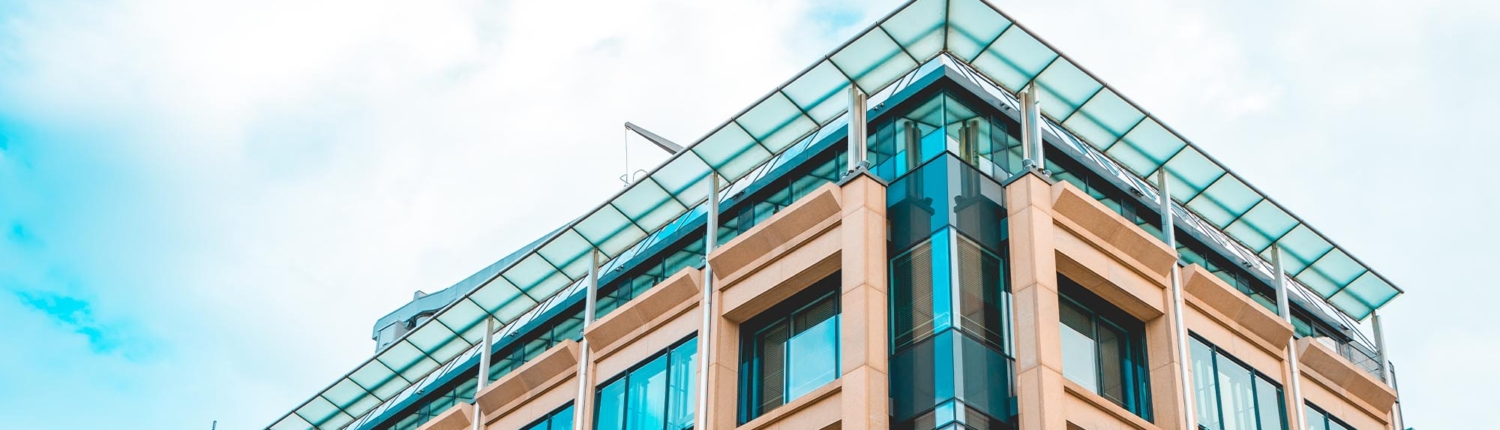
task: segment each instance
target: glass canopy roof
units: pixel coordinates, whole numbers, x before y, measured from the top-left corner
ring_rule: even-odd
[[[1295,278],[1348,315],[1361,320],[1402,292],[1396,287],[1162,123],[982,0],[917,0],[908,3],[747,108],[608,201],[557,232],[484,283],[278,421],[271,429],[340,428],[365,414],[480,342],[486,316],[508,326],[539,303],[586,277],[590,251],[611,260],[708,198],[710,174],[731,184],[846,111],[849,85],[857,85],[865,94],[875,94],[944,51],[1011,93],[1033,86],[1042,92],[1042,113],[1143,179],[1168,174],[1177,190],[1173,199],[1262,258],[1269,259],[1271,246],[1281,246],[1285,268]]]

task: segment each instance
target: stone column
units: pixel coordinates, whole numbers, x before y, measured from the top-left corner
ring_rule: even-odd
[[[1053,242],[1054,226],[1050,183],[1031,171],[1006,186],[1006,193],[1011,253],[1011,266],[1016,364],[1015,368],[1019,418],[1019,428],[1023,430],[1065,430],[1066,426],[1063,404],[1065,395],[1062,371],[1059,304],[1055,250]]]
[[[886,186],[862,170],[842,183],[842,223],[841,280],[842,288],[840,326],[842,385],[842,429],[889,429],[889,383],[887,245]]]

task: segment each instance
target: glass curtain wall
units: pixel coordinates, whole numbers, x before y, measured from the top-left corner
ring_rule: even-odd
[[[594,426],[595,430],[677,430],[693,428],[695,382],[694,377],[697,346],[696,338],[690,338],[662,352],[600,386],[596,395],[596,409]]]
[[[1286,430],[1287,426],[1282,387],[1264,374],[1252,369],[1193,334],[1190,343],[1190,359],[1193,375],[1194,394],[1199,428],[1209,430]]]
[[[963,136],[938,132],[939,128],[913,140],[908,149],[893,150],[877,167],[887,174],[902,174],[887,189],[888,215],[891,223],[889,247],[891,299],[890,303],[892,427],[897,429],[1012,428],[1016,418],[1010,320],[1010,298],[1006,261],[1006,231],[1002,186],[975,167],[990,165],[984,147],[955,144]],[[939,91],[934,98],[944,112],[957,112],[958,104]],[[964,124],[940,116],[917,124]],[[920,103],[918,109],[934,109],[931,101]],[[920,155],[907,159],[908,150]]]

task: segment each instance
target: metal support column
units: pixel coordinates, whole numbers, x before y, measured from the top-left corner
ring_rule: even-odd
[[[1044,152],[1044,145],[1041,130],[1041,111],[1039,103],[1040,99],[1034,84],[1032,87],[1020,93],[1023,160],[1023,168],[1032,169],[1039,171],[1044,171],[1046,167]]]
[[[856,85],[851,85],[849,94],[850,102],[849,108],[850,118],[848,126],[847,139],[848,172],[853,172],[865,167],[867,162],[867,95]]]
[[[1183,305],[1185,300],[1181,280],[1181,269],[1175,260],[1171,265],[1170,280],[1173,320],[1176,337],[1175,346],[1178,352],[1178,370],[1181,376],[1182,404],[1184,409],[1182,429],[1197,429],[1196,412],[1191,368],[1188,351],[1189,347],[1188,334],[1185,324]],[[1161,216],[1162,238],[1169,248],[1175,251],[1177,247],[1175,239],[1175,223],[1172,213],[1172,203],[1168,175],[1163,172],[1158,175],[1157,185],[1159,196],[1159,209]]]
[[[485,321],[485,330],[481,346],[480,355],[480,360],[478,368],[477,383],[475,391],[475,398],[472,403],[474,404],[473,430],[481,430],[483,427],[483,413],[482,409],[477,402],[478,393],[482,391],[487,385],[489,381],[488,376],[490,372],[491,352],[493,345],[494,321],[493,317],[486,316]]]
[[[712,428],[710,420],[709,383],[713,338],[710,331],[713,318],[715,313],[712,307],[714,292],[712,266],[707,260],[708,255],[717,247],[717,233],[719,214],[720,179],[716,173],[710,173],[710,187],[705,235],[705,262],[703,276],[703,289],[700,307],[702,318],[701,326],[698,335],[698,356],[697,406],[695,414],[695,429],[707,429]]]
[[[586,430],[592,428],[592,424],[588,418],[589,406],[585,401],[591,384],[588,372],[590,361],[590,349],[587,338],[583,338],[580,342],[579,362],[577,371],[578,387],[574,403],[574,428],[578,430]],[[596,310],[596,302],[599,285],[598,280],[599,255],[598,251],[590,251],[590,262],[586,287],[585,302],[582,331],[586,331],[594,321]]]
[[[1303,399],[1300,388],[1300,368],[1296,348],[1296,337],[1294,332],[1292,339],[1289,339],[1286,349],[1288,360],[1288,379],[1287,384],[1290,388],[1292,404],[1288,415],[1293,423],[1293,428],[1301,428],[1306,421],[1303,405]],[[1288,323],[1292,323],[1289,295],[1286,274],[1281,261],[1279,245],[1272,245],[1271,250],[1271,256],[1274,273],[1273,279],[1276,289],[1278,313]]]
[[[1392,408],[1392,418],[1396,429],[1404,429],[1404,418],[1399,407],[1400,399],[1400,394],[1394,382],[1394,372],[1390,363],[1387,352],[1387,345],[1385,341],[1382,320],[1377,309],[1371,313],[1373,333],[1375,338],[1377,358],[1380,366],[1380,377],[1384,381],[1394,390],[1396,390],[1396,403],[1398,407]]]

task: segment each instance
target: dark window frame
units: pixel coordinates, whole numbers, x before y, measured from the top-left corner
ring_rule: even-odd
[[[1095,379],[1101,387],[1085,387],[1147,421],[1153,421],[1151,388],[1145,328],[1142,322],[1063,275],[1057,274],[1060,305],[1069,305],[1080,310],[1089,317],[1094,343],[1094,368]],[[1118,343],[1127,350],[1119,355],[1118,366],[1123,380],[1121,386],[1122,393],[1119,403],[1107,396],[1102,388],[1106,377],[1104,373],[1105,357],[1098,341],[1101,323],[1123,337]]]
[[[635,372],[659,359],[666,359],[666,368],[662,371],[666,374],[667,397],[663,405],[663,428],[671,425],[670,416],[672,404],[671,391],[672,379],[671,356],[678,348],[699,340],[696,332],[677,341],[626,369],[596,385],[594,389],[595,397],[592,422],[588,428],[595,429],[599,428],[600,421],[603,415],[600,410],[603,403],[597,399],[602,398],[601,392],[617,383],[626,383],[625,393],[622,399],[622,429],[629,421],[629,400],[630,390],[628,378]],[[701,343],[692,355],[693,371],[696,372],[699,358],[696,350],[701,349]],[[695,405],[697,400],[696,391],[692,391],[686,401]],[[679,429],[689,430],[694,428],[696,417],[685,426]],[[696,378],[690,378],[689,387],[696,389]]]
[[[737,390],[737,412],[738,424],[744,424],[795,400],[786,395],[790,388],[789,373],[786,368],[789,360],[782,359],[783,370],[782,397],[780,404],[763,409],[758,401],[763,393],[760,380],[763,370],[759,341],[772,329],[786,325],[790,331],[791,322],[807,311],[830,302],[833,308],[831,318],[836,333],[842,326],[841,279],[841,271],[836,271],[800,292],[741,324],[739,365],[740,373]],[[841,340],[836,334],[833,345],[835,371],[834,380],[841,378],[842,366],[840,362],[842,357]],[[788,335],[783,344],[790,342],[792,337]],[[783,354],[787,353],[783,346]]]
[[[575,416],[576,412],[573,407],[574,403],[570,401],[555,409],[525,425],[520,427],[521,430],[572,430],[573,425],[571,424]],[[570,424],[567,429],[553,429],[551,426],[557,418],[565,415],[570,417],[569,422]],[[536,427],[545,424],[545,427]]]
[[[1287,430],[1290,425],[1290,417],[1286,407],[1285,387],[1267,374],[1226,352],[1216,345],[1205,338],[1195,333],[1189,332],[1190,341],[1187,346],[1191,349],[1191,342],[1196,341],[1208,347],[1212,352],[1210,359],[1215,387],[1214,392],[1215,410],[1218,414],[1217,423],[1221,428],[1225,420],[1224,409],[1223,389],[1219,385],[1218,376],[1220,372],[1218,359],[1223,358],[1242,368],[1250,371],[1252,378],[1252,398],[1259,398],[1257,381],[1264,382],[1277,389],[1277,403],[1281,422],[1279,427],[1267,428],[1259,422],[1262,415],[1257,401],[1255,414],[1256,420],[1256,428],[1260,430]],[[1194,423],[1198,429],[1215,430],[1204,426],[1200,423]],[[1195,398],[1195,402],[1201,400]]]

